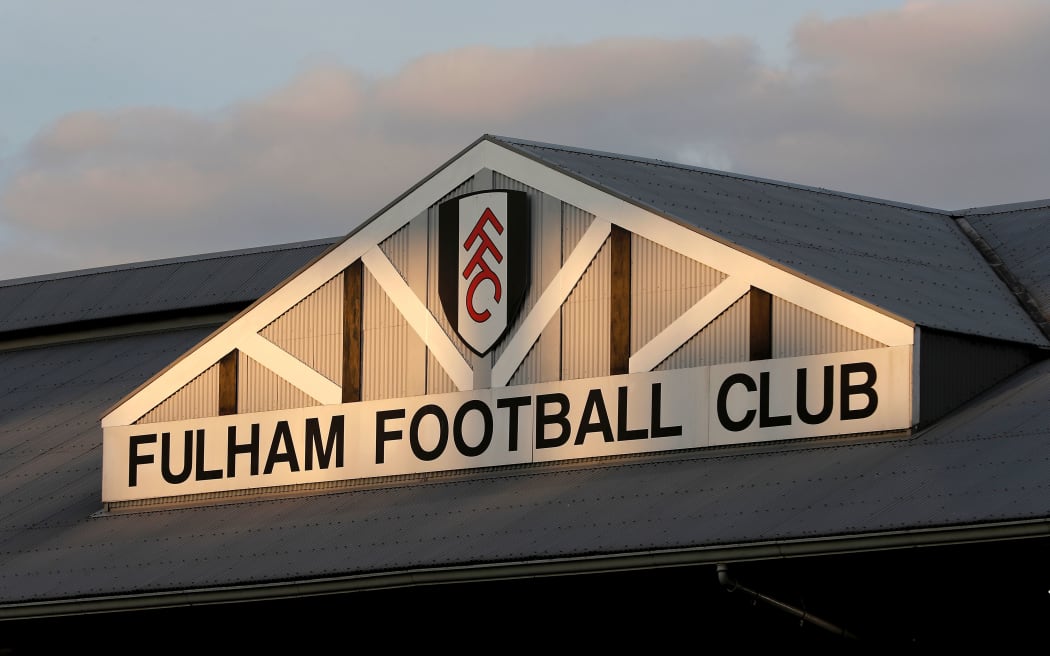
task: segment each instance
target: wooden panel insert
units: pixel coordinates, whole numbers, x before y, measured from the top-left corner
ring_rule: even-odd
[[[749,347],[750,360],[763,360],[772,358],[772,294],[755,287],[750,288],[750,310]]]
[[[362,375],[363,367],[362,338],[363,316],[362,308],[363,282],[363,264],[359,258],[344,270],[344,301],[342,403],[359,402],[362,398]]]
[[[629,372],[628,364],[630,353],[631,331],[631,232],[613,224],[611,231],[611,298],[610,375],[625,374]]]
[[[219,377],[218,381],[219,397],[219,415],[230,415],[238,413],[238,371],[239,351],[235,349],[219,361]]]

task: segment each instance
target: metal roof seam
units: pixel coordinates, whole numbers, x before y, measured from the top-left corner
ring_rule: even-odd
[[[1029,291],[1013,273],[996,252],[963,216],[954,216],[955,222],[961,232],[973,245],[992,270],[1009,290],[1028,316],[1043,335],[1050,341],[1050,317],[1039,305]]]

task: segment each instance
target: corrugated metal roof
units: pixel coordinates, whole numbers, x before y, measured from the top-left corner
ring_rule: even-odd
[[[1031,344],[1047,345],[1046,339],[947,212],[660,161],[500,137],[490,138],[595,186],[796,271],[816,281],[873,304],[923,326]]]
[[[170,509],[100,515],[101,410],[205,336],[205,329],[107,339],[0,353],[0,604],[430,569],[749,544],[1041,519],[1050,511],[1045,491],[1050,485],[1050,405],[1050,361],[1029,368],[955,416],[914,437],[770,445],[426,477],[366,488],[348,488],[287,498],[236,500]]]
[[[1044,317],[1050,317],[1050,200],[1033,203],[974,209],[960,213],[995,251],[1012,274],[1025,288],[1039,307]]]
[[[5,605],[290,582],[333,581],[342,577],[428,573],[437,570],[637,556],[643,562],[682,550],[755,548],[771,544],[778,550],[835,539],[898,535],[905,545],[920,542],[925,531],[1045,524],[1050,507],[1045,491],[1050,487],[1050,361],[1032,365],[915,437],[843,438],[444,474],[271,498],[237,497],[191,506],[101,513],[101,412],[208,335],[211,327],[96,339],[0,352],[0,616]],[[867,300],[897,294],[885,307],[926,325],[985,335],[954,306],[973,303],[981,311],[1012,302],[1009,295],[943,213],[655,163],[516,144],[554,164],[656,210],[770,257]],[[244,252],[0,283],[2,331],[256,299],[335,240],[256,253]],[[1022,338],[1032,323],[1007,311],[985,320],[990,330]],[[942,323],[926,315],[944,312]]]
[[[326,239],[260,248],[233,251],[79,271],[0,282],[0,333],[29,330],[64,324],[184,310],[211,306],[246,305],[268,291],[338,240]]]

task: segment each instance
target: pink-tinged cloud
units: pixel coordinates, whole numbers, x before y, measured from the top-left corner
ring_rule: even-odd
[[[910,119],[915,117],[959,114],[961,102],[971,114],[978,109],[1007,113],[1024,101],[1046,99],[1037,78],[1050,58],[1050,4],[1040,1],[1004,1],[995,3],[973,0],[948,2],[914,2],[900,10],[828,22],[810,18],[796,29],[796,45],[803,60],[823,66],[817,81],[838,105],[875,120]]]
[[[1050,87],[1043,83],[1045,63],[1050,61],[1050,3],[1022,0],[994,2],[966,1],[909,3],[901,10],[832,21],[811,19],[801,24],[795,33],[799,62],[791,87],[794,92],[771,98],[774,110],[786,109],[784,121],[771,116],[762,122],[776,127],[771,138],[736,142],[733,158],[741,169],[760,169],[768,176],[946,209],[1047,198],[1050,192],[1042,180],[1049,165],[1050,133],[1041,127],[1050,108]]]
[[[382,107],[402,117],[428,123],[452,122],[457,124],[495,121],[511,124],[554,110],[592,112],[606,102],[607,111],[613,112],[616,104],[664,106],[679,99],[691,99],[695,94],[687,88],[692,85],[710,91],[721,89],[733,93],[742,73],[750,76],[755,57],[753,45],[743,40],[712,42],[700,39],[679,41],[618,39],[601,41],[586,45],[505,50],[479,47],[426,56],[406,66],[400,74],[377,85],[376,99]]]
[[[662,158],[947,209],[1048,197],[1044,174],[1050,167],[1050,133],[1044,128],[1050,102],[1043,66],[1050,58],[1050,3],[999,1],[912,3],[900,10],[832,21],[809,18],[796,31],[797,63],[785,68],[764,67],[748,41],[617,39],[583,45],[510,49],[474,47],[424,56],[390,77],[369,80],[348,69],[332,66],[307,70],[274,93],[207,115],[154,107],[70,114],[44,131],[17,157],[15,172],[0,193],[0,238],[8,237],[0,267],[2,277],[153,258],[343,235],[485,132]]]

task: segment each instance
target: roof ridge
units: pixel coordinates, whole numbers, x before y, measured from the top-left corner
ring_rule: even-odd
[[[952,212],[953,216],[989,216],[997,214],[1001,214],[1024,211],[1030,211],[1044,209],[1050,209],[1050,198],[1046,199],[1039,199],[1031,201],[982,206],[969,208]]]
[[[785,181],[740,173],[715,169],[655,158],[627,155],[620,153],[568,146],[493,135],[487,135],[493,139],[511,145],[528,146],[618,160],[636,162],[669,168],[749,181],[761,184],[806,191],[841,198],[845,198],[873,204],[903,209],[908,209],[948,217],[953,213],[949,210],[890,200]]]

